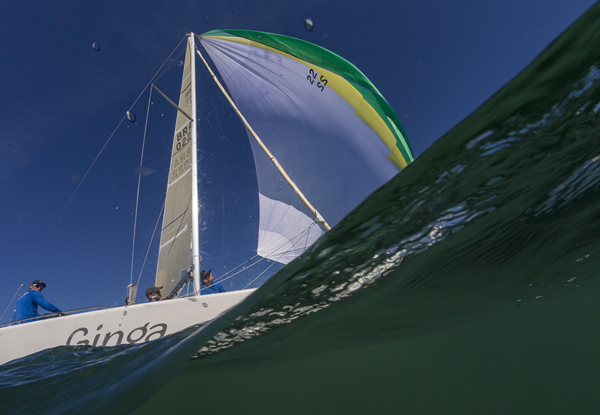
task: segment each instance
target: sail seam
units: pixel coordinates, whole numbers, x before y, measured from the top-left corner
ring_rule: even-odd
[[[186,224],[184,228],[172,238],[167,241],[159,247],[159,251],[163,249],[166,245],[168,245],[174,241],[177,238],[186,232],[187,230],[188,225]]]
[[[168,184],[167,189],[174,185],[180,180],[186,176],[191,170],[191,167],[183,173],[176,179],[172,182],[173,183]]]

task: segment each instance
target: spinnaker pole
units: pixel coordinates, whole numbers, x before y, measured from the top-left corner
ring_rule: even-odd
[[[195,49],[209,71],[215,82],[229,102],[248,130],[252,135],[268,157],[270,159],[282,176],[301,200],[308,209],[314,216],[316,221],[328,232],[331,228],[330,226],[304,195],[274,156],[269,150],[250,125],[237,107],[216,76],[201,53],[199,49]]]

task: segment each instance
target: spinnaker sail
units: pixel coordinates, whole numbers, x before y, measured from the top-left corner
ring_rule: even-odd
[[[214,30],[199,36],[200,42],[210,57],[237,106],[261,139],[301,190],[329,224],[334,225],[370,194],[413,160],[413,154],[402,126],[393,110],[372,83],[351,63],[330,51],[305,41],[285,36],[262,32],[235,30]],[[292,260],[318,239],[323,231],[291,188],[285,184],[257,143],[250,137],[258,180],[260,213],[258,249],[259,255],[284,264]]]

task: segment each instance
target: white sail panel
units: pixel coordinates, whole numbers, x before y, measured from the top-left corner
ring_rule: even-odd
[[[365,106],[361,96],[349,103],[347,87],[341,96],[328,81],[334,75],[312,64],[266,48],[257,47],[253,42],[236,41],[236,37],[207,37],[201,40],[238,107],[252,127],[302,191],[329,224],[334,225],[372,192],[396,174],[399,170],[388,158],[391,150],[364,120],[356,114]],[[263,220],[272,208],[265,200],[276,200],[311,217],[306,208],[286,183],[282,183],[281,177],[255,141],[250,137],[257,171],[259,191],[264,197],[260,197],[261,233],[259,247],[264,246],[261,237],[277,235],[284,240],[294,240],[297,230],[290,232],[281,228],[269,228]]]
[[[161,294],[165,295],[169,293],[179,280],[182,274],[190,268],[192,222],[192,166],[191,121],[178,111],[172,148],[172,152],[162,227],[155,285],[164,287]],[[184,65],[183,78],[179,101],[179,107],[189,115],[191,112],[191,82],[190,59],[193,58],[188,47]]]
[[[257,253],[261,256],[280,263],[286,264],[301,254],[319,238],[324,232],[322,228],[315,223],[313,219],[292,206],[259,194],[260,213],[258,246]]]

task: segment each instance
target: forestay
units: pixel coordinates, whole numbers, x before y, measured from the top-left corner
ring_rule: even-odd
[[[376,189],[392,177],[413,159],[412,151],[397,116],[376,88],[354,65],[328,50],[304,41],[280,35],[252,31],[218,30],[205,33],[199,37],[240,111],[300,189],[330,225],[334,225]],[[260,213],[258,254],[278,262],[287,263],[300,254],[323,233],[300,200],[283,180],[256,142],[250,136],[258,179]]]

